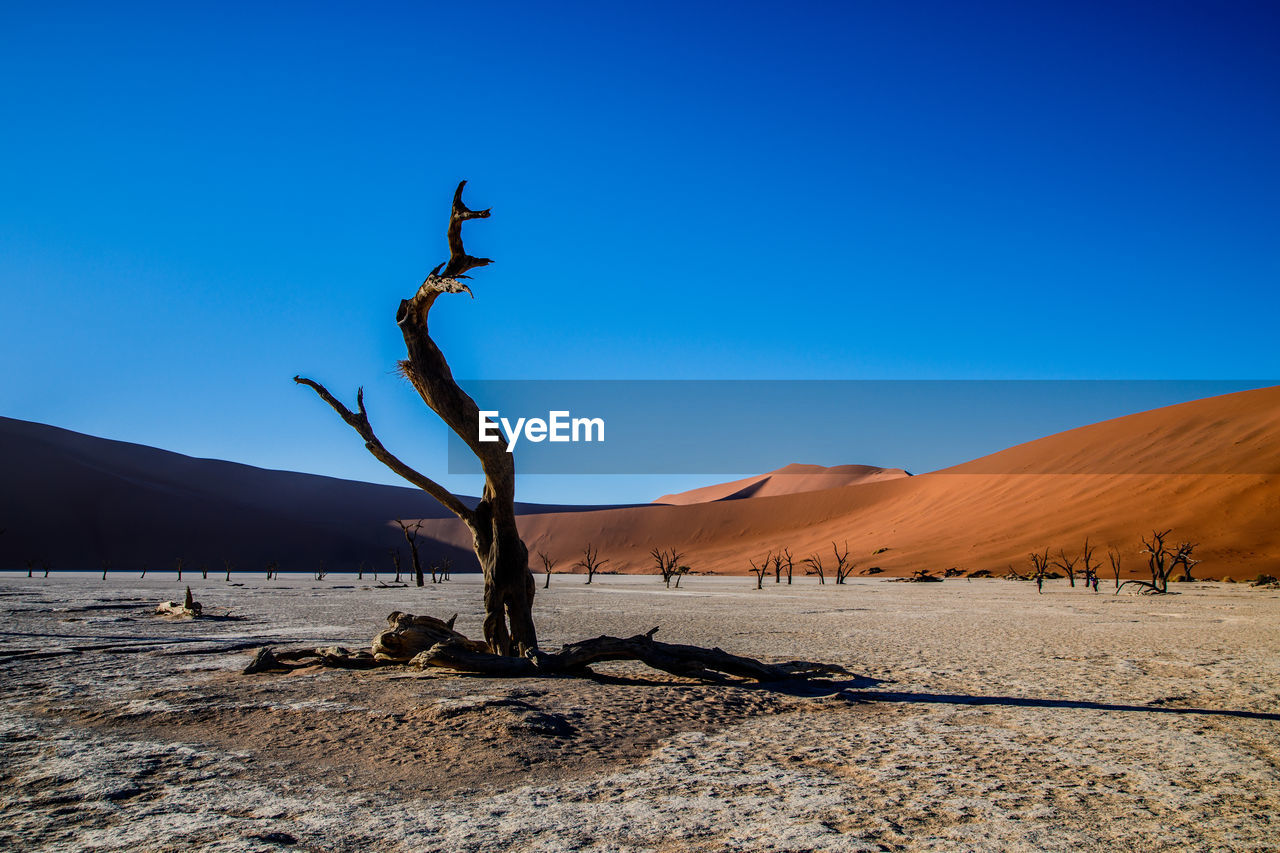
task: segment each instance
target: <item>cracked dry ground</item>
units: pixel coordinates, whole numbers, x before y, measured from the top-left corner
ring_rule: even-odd
[[[358,672],[315,670],[249,677],[238,675],[257,644],[364,646],[391,610],[459,616],[459,629],[478,636],[480,587],[473,577],[421,589],[384,588],[346,578],[193,582],[196,599],[244,618],[218,622],[171,622],[150,615],[156,602],[182,593],[173,580],[78,576],[44,580],[1,576],[0,849],[482,851],[1280,849],[1280,630],[1280,594],[1205,583],[1168,598],[1096,595],[1059,584],[1038,597],[1028,585],[997,581],[916,585],[863,581],[840,587],[807,584],[754,591],[754,579],[688,578],[689,590],[667,591],[652,577],[559,578],[539,594],[536,612],[545,646],[602,633],[631,634],[661,624],[660,636],[772,659],[800,657],[838,662],[884,683],[849,682],[810,692],[700,685],[620,664],[600,680],[485,680],[393,669]]]

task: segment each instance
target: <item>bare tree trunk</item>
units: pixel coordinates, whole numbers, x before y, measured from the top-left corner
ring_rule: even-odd
[[[471,211],[462,203],[463,180],[455,191],[447,234],[451,258],[431,272],[412,298],[401,301],[395,318],[406,344],[407,357],[399,367],[424,401],[468,447],[480,462],[486,478],[480,502],[473,510],[441,486],[403,463],[386,449],[372,432],[361,394],[357,397],[359,413],[352,413],[319,384],[298,376],[294,380],[311,387],[365,439],[367,449],[389,468],[432,495],[465,523],[472,533],[474,550],[485,579],[484,637],[492,652],[502,655],[520,654],[538,648],[532,613],[535,585],[528,563],[528,551],[518,532],[514,507],[515,470],[513,457],[504,438],[494,442],[479,442],[479,407],[455,382],[446,359],[429,335],[429,311],[441,293],[472,292],[461,280],[467,271],[491,262],[465,254],[461,232],[463,221],[489,217],[489,210]]]

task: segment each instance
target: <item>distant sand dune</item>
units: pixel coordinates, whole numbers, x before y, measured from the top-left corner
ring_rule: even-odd
[[[521,530],[531,551],[546,550],[568,568],[588,541],[596,545],[614,570],[648,572],[652,547],[679,548],[694,571],[746,573],[749,559],[788,546],[798,560],[812,552],[829,553],[831,540],[847,541],[860,569],[877,566],[892,576],[919,568],[1005,571],[1010,564],[1023,569],[1031,549],[1076,550],[1090,535],[1104,560],[1107,545],[1121,548],[1127,569],[1139,569],[1138,536],[1155,528],[1174,528],[1173,539],[1200,542],[1201,577],[1280,572],[1280,386],[1216,397],[1145,412],[1060,433],[938,472],[909,476],[899,468],[792,466],[755,477],[667,496],[654,504],[624,507],[519,506]],[[62,568],[93,568],[110,558],[117,567],[170,565],[178,556],[219,569],[224,555],[243,567],[278,559],[286,568],[353,567],[363,558],[385,571],[400,533],[387,523],[396,516],[423,518],[428,556],[450,555],[458,567],[474,566],[469,532],[427,496],[416,491],[204,460],[0,418],[0,459],[9,478],[0,494],[1,567],[22,568],[26,559],[46,557]]]
[[[831,540],[847,541],[861,568],[880,566],[888,574],[906,574],[917,568],[1006,570],[1009,563],[1023,569],[1031,549],[1077,550],[1087,535],[1102,548],[1096,556],[1104,560],[1108,544],[1122,549],[1126,569],[1141,565],[1138,536],[1155,528],[1174,528],[1173,538],[1198,541],[1201,576],[1245,575],[1280,568],[1280,388],[1267,388],[1196,401],[1116,419],[1054,435],[941,471],[822,490],[738,500],[715,499],[690,505],[631,507],[573,515],[549,514],[521,519],[521,530],[532,550],[543,549],[567,562],[589,540],[622,571],[648,571],[650,547],[678,547],[695,570],[746,573],[748,558],[788,546],[798,558],[813,552],[829,553]],[[430,521],[433,535],[460,544],[460,524]],[[712,486],[701,495],[716,495]]]
[[[654,503],[669,505],[684,505],[724,500],[765,497],[814,491],[887,480],[911,476],[902,469],[889,469],[863,465],[845,465],[830,467],[806,464],[792,464],[765,474],[659,497]]]

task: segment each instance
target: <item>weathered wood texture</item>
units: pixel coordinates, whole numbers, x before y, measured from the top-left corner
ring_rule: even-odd
[[[394,612],[388,616],[388,628],[373,638],[370,651],[353,652],[339,647],[277,651],[263,647],[244,673],[283,671],[314,665],[361,669],[392,665],[442,668],[465,673],[499,677],[538,677],[592,674],[589,665],[609,661],[636,661],[673,675],[707,681],[723,681],[730,677],[760,682],[780,681],[830,675],[851,675],[844,667],[798,660],[773,664],[711,648],[661,642],[652,638],[658,629],[626,638],[602,636],[565,645],[559,652],[551,653],[533,649],[521,657],[490,653],[488,643],[470,640],[452,628],[457,615],[446,622],[433,617]]]

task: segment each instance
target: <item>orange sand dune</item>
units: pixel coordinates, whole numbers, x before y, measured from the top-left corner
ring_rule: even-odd
[[[911,476],[907,471],[895,468],[889,469],[863,465],[845,465],[829,467],[807,464],[792,464],[765,474],[668,495],[659,498],[653,503],[669,505],[685,505],[714,501],[764,497],[822,490]]]
[[[1186,403],[1067,431],[942,471],[812,492],[678,506],[657,505],[521,517],[521,530],[532,552],[544,549],[567,569],[587,542],[595,544],[614,570],[651,571],[648,551],[654,546],[679,548],[695,571],[747,572],[747,560],[786,546],[799,558],[813,552],[829,553],[832,540],[847,541],[860,568],[879,566],[893,576],[919,568],[1007,571],[1009,564],[1025,570],[1032,549],[1078,550],[1087,535],[1102,548],[1117,546],[1128,570],[1140,569],[1139,534],[1173,527],[1172,539],[1198,541],[1202,577],[1280,572],[1280,386]],[[431,521],[431,535],[462,545],[468,541],[462,526],[452,521]]]

